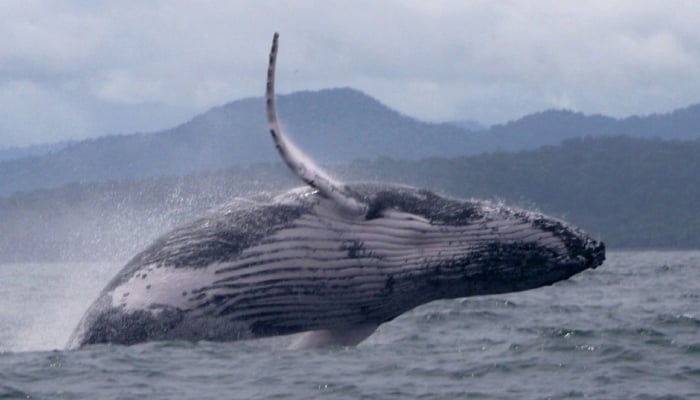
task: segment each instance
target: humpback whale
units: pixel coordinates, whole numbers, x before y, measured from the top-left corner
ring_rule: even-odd
[[[277,118],[274,88],[279,35],[275,33],[269,59],[265,100],[270,134],[281,158],[307,185],[284,193],[231,201],[160,237],[123,267],[89,308],[69,340],[69,348],[102,343],[129,345],[150,340],[231,341],[300,333],[291,345],[292,349],[325,345],[355,345],[367,337],[380,325],[416,307],[435,300],[521,291],[552,284],[604,263],[605,245],[564,221],[492,202],[452,198],[409,186],[383,183],[349,183],[337,181],[312,162],[284,133]]]

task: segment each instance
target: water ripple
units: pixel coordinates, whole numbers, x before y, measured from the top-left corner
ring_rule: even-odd
[[[5,303],[14,305],[0,314],[0,327],[17,327],[0,335],[0,399],[218,399],[239,398],[274,399],[303,398],[346,399],[443,399],[606,398],[625,399],[700,398],[700,351],[697,283],[700,279],[700,252],[612,252],[603,267],[575,277],[569,282],[522,293],[442,301],[422,306],[384,325],[359,347],[287,351],[288,337],[233,343],[154,342],[128,347],[104,345],[73,351],[45,351],[64,341],[75,322],[60,321],[50,330],[44,320],[37,326],[24,310],[41,308],[64,297],[48,290],[36,299],[22,295]],[[20,268],[0,269],[0,280],[8,287],[24,287],[53,279],[50,273],[61,273],[60,269],[44,267],[38,275],[26,275],[22,278],[37,281],[20,284]],[[27,334],[30,329],[43,329],[47,332]]]

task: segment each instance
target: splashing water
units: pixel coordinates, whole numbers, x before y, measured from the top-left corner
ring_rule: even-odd
[[[121,263],[44,263],[42,264],[8,264],[0,265],[0,298],[4,299],[0,312],[0,351],[26,351],[63,349],[70,335],[84,313],[108,281],[121,267]]]

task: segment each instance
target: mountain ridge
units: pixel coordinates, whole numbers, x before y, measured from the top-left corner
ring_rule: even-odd
[[[617,119],[600,115],[589,115],[563,110],[548,110],[479,131],[469,131],[449,123],[429,123],[401,114],[361,91],[346,87],[311,91],[302,91],[279,96],[278,105],[281,121],[296,143],[316,161],[323,164],[343,164],[359,158],[370,159],[381,157],[416,160],[427,157],[451,157],[497,151],[518,151],[558,144],[572,137],[621,135],[689,140],[700,136],[700,103],[667,113]],[[230,102],[198,115],[177,126],[156,132],[108,136],[84,140],[44,154],[34,154],[29,157],[0,161],[0,196],[15,192],[60,186],[72,182],[92,182],[178,176],[278,160],[267,133],[263,98],[251,97]]]
[[[496,152],[477,155],[416,160],[394,160],[386,158],[359,161],[331,168],[330,173],[344,181],[375,181],[407,184],[462,198],[494,199],[531,210],[538,210],[581,227],[613,248],[700,249],[700,215],[697,211],[700,195],[696,174],[700,167],[700,139],[689,141],[675,141],[617,136],[611,137],[569,139],[560,145],[518,152]],[[214,173],[116,182],[75,184],[0,197],[0,262],[11,262],[124,259],[132,256],[161,234],[213,207],[220,206],[239,196],[255,196],[265,192],[274,193],[303,184],[285,165],[268,163],[244,168],[236,167]]]

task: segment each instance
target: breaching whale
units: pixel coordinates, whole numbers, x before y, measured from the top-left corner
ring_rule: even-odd
[[[345,183],[334,180],[307,157],[284,134],[277,120],[274,88],[278,38],[275,33],[270,55],[265,99],[270,133],[281,158],[307,185],[276,196],[234,200],[166,234],[133,258],[106,286],[71,335],[69,348],[101,343],[130,344],[153,340],[231,341],[304,332],[291,346],[297,348],[324,345],[355,345],[371,334],[378,326],[411,309],[434,300],[521,291],[555,283],[584,270],[601,265],[605,258],[604,245],[579,229],[557,219],[487,201],[465,200],[445,197],[423,189],[383,183]]]

